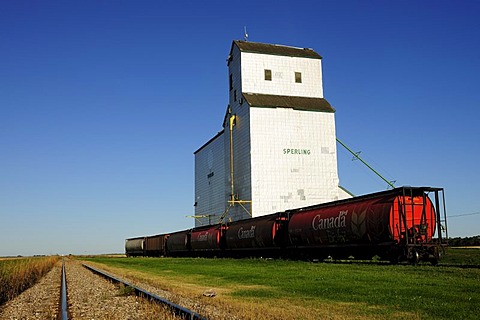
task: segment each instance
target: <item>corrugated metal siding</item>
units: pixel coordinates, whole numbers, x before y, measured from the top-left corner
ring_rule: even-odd
[[[249,107],[247,103],[239,99],[242,95],[243,85],[241,80],[243,77],[243,72],[242,68],[243,63],[241,54],[237,47],[234,47],[232,54],[232,60],[229,65],[229,72],[234,75],[234,90],[237,90],[237,98],[236,102],[231,94],[230,104],[232,113],[237,116],[236,124],[233,130],[234,160],[234,178],[235,184],[234,191],[240,200],[251,200],[251,176],[250,153],[250,128]],[[226,163],[225,167],[227,171],[226,179],[227,201],[231,191],[230,178],[230,135],[229,129],[226,125],[225,130],[225,145]],[[229,213],[226,219],[234,221],[251,217],[241,206],[237,205],[230,209]],[[249,209],[249,204],[245,206]]]
[[[245,103],[242,107],[235,106],[231,107],[237,118],[236,124],[233,130],[234,162],[234,191],[239,200],[251,200],[251,170],[250,147],[250,123],[249,108]],[[251,217],[241,206],[237,205],[230,209],[228,217],[235,221]],[[229,172],[229,152],[230,144],[229,137],[225,136],[226,142],[226,148],[228,163],[227,169]],[[227,189],[230,195],[230,176],[228,173],[227,180]],[[250,205],[246,205],[247,209]]]
[[[225,181],[226,177],[224,147],[224,134],[219,134],[212,140],[195,154],[195,215],[212,215],[209,217],[199,218],[195,220],[195,227],[216,223],[226,209],[225,192]]]

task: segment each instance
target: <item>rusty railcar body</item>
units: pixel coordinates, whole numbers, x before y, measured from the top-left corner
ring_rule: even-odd
[[[145,255],[151,257],[158,257],[163,256],[166,254],[165,249],[166,241],[168,237],[168,234],[158,234],[160,235],[149,236],[145,237]]]

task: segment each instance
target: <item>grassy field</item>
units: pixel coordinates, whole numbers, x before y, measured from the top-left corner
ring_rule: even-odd
[[[39,279],[49,271],[58,260],[58,257],[40,257],[36,258],[16,258],[0,259],[0,304],[11,299],[34,284]]]
[[[441,264],[448,264],[469,265],[476,265],[480,266],[480,248],[478,247],[464,248],[466,247],[458,248],[452,247],[454,248],[447,248],[446,254],[442,260],[441,259]]]
[[[249,319],[279,319],[283,318],[300,319],[382,319],[387,318],[406,319],[478,319],[478,309],[480,305],[480,269],[422,265],[418,266],[396,265],[311,263],[298,261],[264,260],[258,259],[252,260],[181,258],[108,258],[100,257],[87,260],[103,265],[105,269],[118,274],[128,275],[162,288],[188,296],[200,297],[204,302],[231,309]],[[450,249],[444,262],[453,263],[480,264],[480,249]],[[202,291],[213,288],[218,294],[214,299],[201,297]]]

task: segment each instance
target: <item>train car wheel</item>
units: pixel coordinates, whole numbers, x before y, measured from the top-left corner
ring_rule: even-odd
[[[434,247],[429,251],[431,251],[429,254],[429,262],[434,266],[438,265],[439,261],[443,255],[444,253],[444,248],[442,247]]]
[[[408,259],[410,264],[415,265],[417,265],[420,259],[420,255],[419,254],[415,249],[411,249],[409,253]]]

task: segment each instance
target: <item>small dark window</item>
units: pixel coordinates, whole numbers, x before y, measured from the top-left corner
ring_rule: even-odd
[[[233,88],[233,77],[231,73],[229,76],[229,89],[232,90]]]
[[[265,80],[270,81],[272,80],[272,74],[271,70],[265,69],[264,72],[265,76]]]
[[[302,77],[301,72],[295,72],[295,82],[298,83],[302,83]]]
[[[237,101],[237,92],[238,91],[234,90],[234,101]]]

